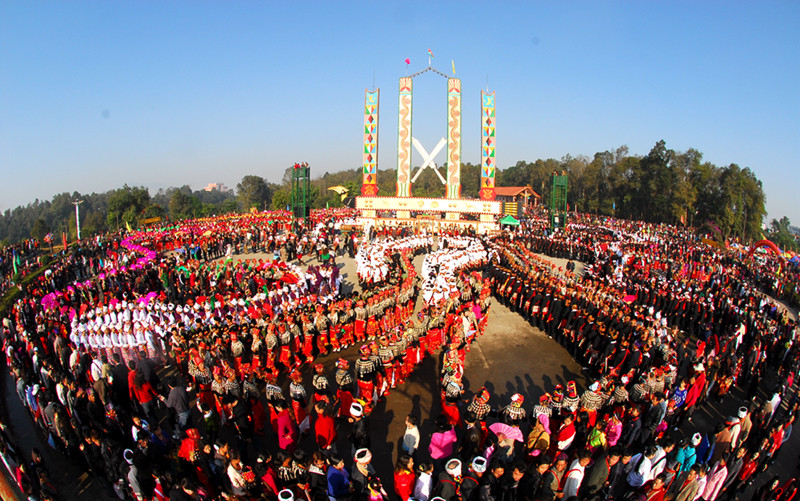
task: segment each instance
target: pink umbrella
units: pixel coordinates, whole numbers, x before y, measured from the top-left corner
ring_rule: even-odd
[[[634,295],[627,295],[623,297],[623,301],[627,303],[630,303],[636,300],[636,296]]]

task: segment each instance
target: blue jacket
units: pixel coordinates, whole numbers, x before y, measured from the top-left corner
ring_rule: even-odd
[[[350,495],[349,486],[350,485],[349,474],[346,469],[339,469],[332,467],[327,470],[328,495],[334,498],[340,497],[344,498]]]
[[[681,464],[680,473],[687,472],[695,463],[697,458],[697,454],[695,448],[688,444],[687,446],[679,450],[676,455],[676,460]]]

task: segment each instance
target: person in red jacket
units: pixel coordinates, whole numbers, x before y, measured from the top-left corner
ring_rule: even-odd
[[[643,493],[646,497],[646,501],[663,501],[667,492],[665,484],[665,474],[659,474],[656,478],[645,483],[639,492]]]
[[[681,426],[685,420],[691,421],[694,410],[704,390],[705,382],[705,373],[701,371],[695,375],[691,376],[689,380],[690,384],[686,396],[684,407],[684,412],[679,421],[678,426]],[[696,371],[698,367],[703,367],[699,364],[695,368]]]
[[[145,379],[144,374],[137,369],[131,389],[131,396],[134,401],[138,401],[148,420],[154,423],[158,422],[155,413],[156,400],[163,397],[156,393],[149,381]]]
[[[570,413],[566,413],[563,417],[562,424],[556,432],[554,436],[556,438],[551,438],[551,443],[550,450],[551,456],[555,456],[557,453],[565,451],[571,446],[575,436],[574,415]]]
[[[769,438],[770,442],[768,456],[767,464],[770,465],[774,464],[778,452],[783,442],[784,433],[784,429],[781,425],[776,425],[771,428]]]
[[[747,488],[750,484],[760,464],[760,451],[755,451],[745,460],[735,482],[730,486],[726,492],[730,499],[733,499],[740,492]]]
[[[273,464],[273,459],[271,454],[268,450],[258,455],[257,462],[257,469],[264,492],[268,496],[273,499],[277,498],[279,490],[278,487],[278,479],[277,472]]]
[[[413,458],[407,454],[401,454],[398,458],[394,471],[394,485],[395,491],[402,501],[408,501],[413,493],[415,483],[415,479]]]
[[[336,440],[337,436],[335,421],[331,414],[330,409],[325,401],[318,401],[314,406],[316,413],[316,419],[314,425],[314,431],[317,444],[322,451],[329,451],[332,447]]]

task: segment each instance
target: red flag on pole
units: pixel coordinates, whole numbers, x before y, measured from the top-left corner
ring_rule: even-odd
[[[67,240],[66,233],[62,233],[62,236],[63,248],[65,252],[67,248]]]

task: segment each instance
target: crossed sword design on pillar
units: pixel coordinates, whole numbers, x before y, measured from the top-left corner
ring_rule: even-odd
[[[434,146],[433,150],[429,153],[427,151],[418,139],[412,136],[412,143],[416,150],[423,158],[423,164],[413,176],[411,180],[411,184],[415,183],[420,174],[424,169],[429,167],[434,170],[434,171],[441,181],[444,186],[448,183],[438,170],[434,161],[435,156],[448,144],[445,138],[441,138],[439,142]]]

